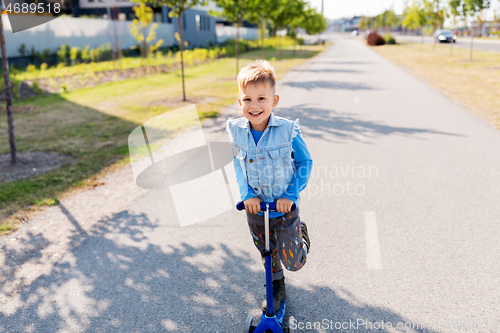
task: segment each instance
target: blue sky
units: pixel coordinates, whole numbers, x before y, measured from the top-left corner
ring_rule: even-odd
[[[324,15],[326,18],[333,19],[345,17],[351,17],[357,15],[367,15],[374,16],[388,9],[392,6],[397,14],[401,14],[404,7],[404,0],[324,0]],[[321,11],[321,0],[309,0],[309,3],[314,7]],[[500,6],[500,0],[493,0],[492,3],[494,8]],[[443,3],[448,2],[447,0],[444,0]]]

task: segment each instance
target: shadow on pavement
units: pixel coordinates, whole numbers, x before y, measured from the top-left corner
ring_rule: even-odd
[[[361,74],[366,72],[364,71],[355,70],[343,69],[328,69],[324,68],[326,69],[294,69],[290,70],[293,71],[300,72],[298,71],[305,72],[324,73],[342,73]]]
[[[295,88],[302,88],[307,90],[311,90],[321,88],[325,89],[348,90],[377,90],[376,88],[370,87],[361,83],[357,83],[329,81],[309,81],[305,82],[287,82],[283,84]]]
[[[424,133],[454,136],[463,136],[459,134],[449,133],[428,129],[401,127],[395,127],[372,121],[360,120],[348,113],[339,113],[332,110],[310,107],[310,104],[303,104],[288,108],[279,108],[276,113],[279,116],[285,116],[286,118],[293,119],[299,118],[300,124],[305,126],[312,130],[307,133],[308,136],[330,141],[327,137],[333,135],[338,138],[363,142],[368,144],[373,143],[373,139],[381,135],[391,135],[395,134],[399,135],[408,136]]]
[[[176,246],[154,246],[149,236],[170,230],[177,235],[190,232],[189,228],[165,227],[160,231],[157,222],[149,220],[145,214],[134,214],[122,211],[98,223],[94,231],[88,232],[82,242],[55,264],[49,275],[42,275],[29,286],[19,291],[19,295],[0,311],[0,332],[223,332],[238,332],[242,330],[247,315],[250,311],[256,317],[260,316],[259,308],[264,294],[264,272],[250,269],[257,258],[249,253],[214,242],[210,245],[195,247],[183,241]],[[403,323],[409,321],[390,309],[371,306],[362,302],[345,290],[313,285],[312,280],[308,290],[289,284],[287,288],[288,300],[288,313],[293,315],[300,325],[326,320],[336,322],[347,322],[361,319],[371,323],[382,322]],[[334,331],[329,328],[316,328],[298,332],[317,332]],[[379,332],[407,332],[407,329],[379,330]],[[355,331],[362,332],[373,331],[368,327],[360,326]],[[413,332],[434,332],[420,327]],[[249,241],[248,250],[255,251]]]

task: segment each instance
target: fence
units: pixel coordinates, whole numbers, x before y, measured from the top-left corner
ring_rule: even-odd
[[[122,49],[126,49],[138,44],[129,33],[128,24],[132,21],[113,21],[102,19],[91,19],[67,17],[60,17],[46,23],[24,31],[13,33],[8,19],[6,13],[2,17],[4,24],[4,28],[7,51],[7,58],[20,56],[18,49],[23,43],[29,53],[32,47],[39,52],[45,49],[50,49],[54,52],[62,45],[66,43],[73,47],[83,47],[88,44],[91,48],[100,46],[107,43],[113,44],[113,41],[120,40]],[[168,23],[158,23],[159,26],[156,30],[156,35],[158,39],[163,39],[164,42],[162,46],[170,46],[174,44],[174,32],[173,25]]]
[[[217,43],[221,44],[222,43],[229,39],[236,39],[236,27],[228,26],[216,26],[216,33]],[[239,37],[242,39],[259,39],[258,32],[258,28],[249,28],[239,27]]]

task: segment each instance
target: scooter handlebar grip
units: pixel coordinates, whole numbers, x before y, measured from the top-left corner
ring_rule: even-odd
[[[245,207],[244,203],[240,201],[240,202],[237,203],[236,208],[240,211],[245,209]],[[276,202],[271,202],[273,203],[269,203],[269,210],[272,211],[276,211]],[[260,203],[261,207],[261,211],[266,211],[266,204],[263,202]],[[296,205],[294,202],[290,210],[292,211],[296,210]]]

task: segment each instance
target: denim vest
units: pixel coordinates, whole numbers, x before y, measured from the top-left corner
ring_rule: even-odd
[[[298,119],[293,121],[280,117],[276,116],[271,112],[267,127],[256,145],[250,130],[250,123],[245,117],[234,119],[229,118],[227,121],[227,130],[230,138],[233,154],[239,161],[244,175],[247,182],[254,190],[255,194],[265,202],[274,202],[283,196],[293,178],[296,168],[295,161],[291,158],[292,150],[292,140],[294,136],[294,128],[299,128]]]

